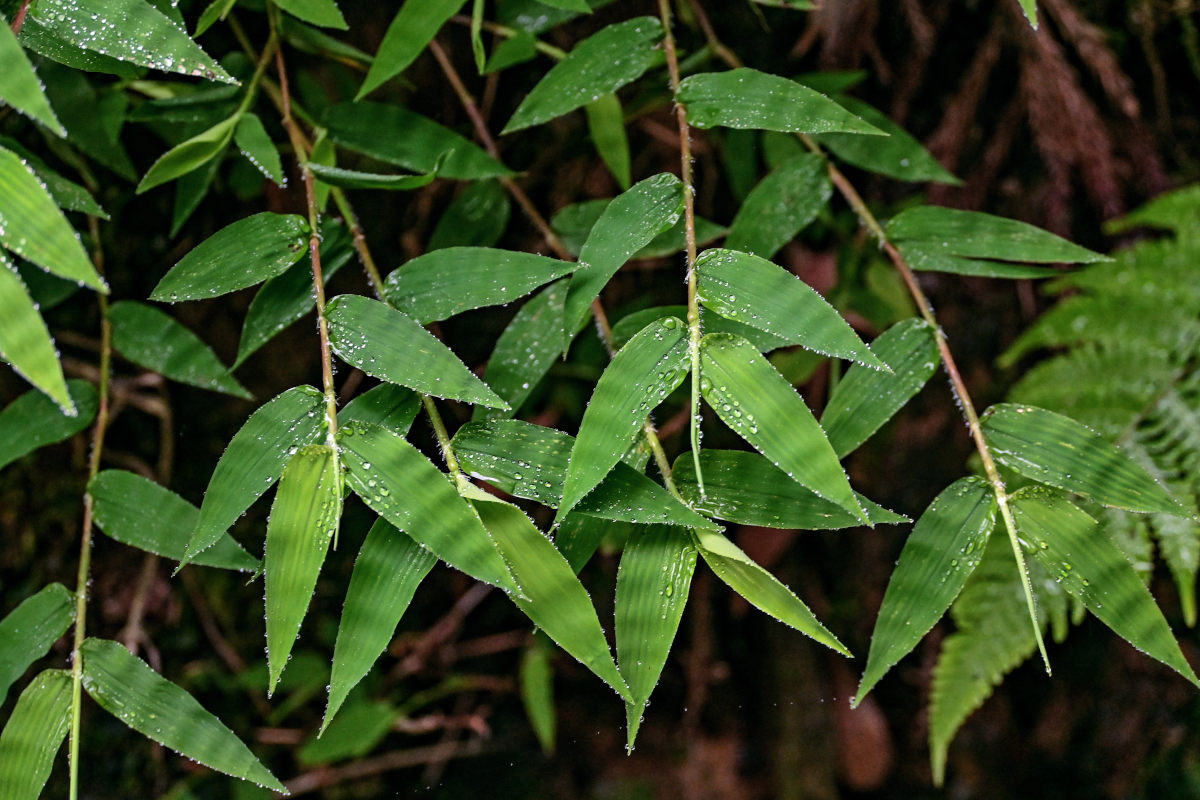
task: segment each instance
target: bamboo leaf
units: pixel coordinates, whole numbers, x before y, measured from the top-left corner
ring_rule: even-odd
[[[136,474],[120,470],[106,470],[97,474],[88,484],[88,493],[92,497],[95,523],[109,537],[136,548],[177,561],[184,559],[191,533],[195,528],[200,515],[200,510],[170,490]],[[190,562],[200,565],[256,573],[260,566],[259,560],[248,553],[228,534],[222,534],[209,548],[197,554]]]
[[[839,459],[850,453],[877,431],[924,386],[936,369],[939,358],[934,329],[923,320],[912,318],[896,324],[876,338],[871,344],[871,351],[891,368],[890,373],[857,365],[848,370],[831,394],[822,416],[821,423]]]
[[[401,713],[386,702],[365,701],[352,704],[326,729],[311,738],[296,751],[297,760],[304,766],[311,766],[343,760],[361,758],[372,751],[392,729]]]
[[[37,307],[16,270],[5,254],[0,250],[0,319],[4,320],[0,327],[0,360],[7,362],[18,373],[55,403],[64,414],[76,418],[78,412],[70,395],[54,343]]]
[[[298,18],[314,25],[342,30],[346,30],[348,26],[335,0],[276,0],[279,7]]]
[[[67,133],[55,115],[45,94],[42,84],[7,21],[0,21],[0,43],[0,62],[6,66],[0,76],[0,101],[41,124],[59,137],[66,137]]]
[[[754,562],[739,548],[722,534],[710,531],[694,531],[693,536],[700,555],[718,577],[737,593],[763,612],[847,657],[851,654],[815,617],[803,602],[787,587],[772,575]]]
[[[366,423],[354,422],[338,430],[338,439],[348,471],[346,481],[371,509],[450,565],[480,580],[510,591],[517,588],[495,544],[471,509],[450,484],[449,479],[400,435],[384,428]]]
[[[341,295],[330,302],[326,310],[331,345],[340,358],[368,374],[430,395],[486,405],[507,410],[509,406],[485,384],[473,375],[455,354],[412,318],[381,303],[358,295]]]
[[[190,759],[231,776],[248,780],[274,791],[285,792],[283,785],[264,767],[240,739],[182,688],[165,679],[115,641],[88,638],[82,646],[84,688],[98,704],[129,727]]]
[[[552,755],[555,749],[556,727],[556,717],[553,688],[553,673],[550,658],[553,645],[544,634],[536,634],[523,652],[518,674],[519,691],[528,717],[544,753]]]
[[[1102,504],[1134,511],[1157,512],[1186,516],[1186,510],[1138,464],[1098,434],[1068,417],[1037,407],[1013,404],[997,404],[980,415],[983,431],[996,460],[1036,481],[1091,497]]]
[[[454,199],[438,220],[426,246],[427,252],[449,247],[494,247],[506,230],[511,212],[511,203],[507,194],[497,180],[479,180],[471,183]]]
[[[725,423],[794,480],[869,524],[869,518],[858,502],[828,440],[802,398],[748,341],[726,334],[707,334],[701,342],[702,375],[701,386],[705,398]]]
[[[1019,0],[1023,12],[1034,30],[1037,30],[1038,26],[1036,0]]]
[[[234,140],[241,153],[266,177],[282,189],[287,182],[278,150],[259,117],[252,113],[244,113],[238,122],[234,134]]]
[[[369,189],[399,191],[415,190],[431,183],[438,176],[438,169],[444,159],[445,153],[432,170],[423,174],[403,175],[363,172],[310,162],[308,168],[320,181],[331,186],[352,189]]]
[[[663,58],[657,44],[664,34],[661,23],[653,17],[640,17],[607,26],[576,45],[564,59],[550,69],[518,107],[501,133],[505,134],[540,124],[586,105],[634,81]]]
[[[619,351],[602,374],[585,411],[571,455],[565,479],[562,499],[555,519],[556,524],[608,475],[641,431],[646,416],[672,391],[681,384],[688,371],[688,347],[685,324],[674,318],[668,318],[650,324]]]
[[[585,106],[590,136],[597,151],[623,191],[631,187],[631,169],[629,144],[624,124],[624,116],[620,102],[615,92],[600,97]]]
[[[632,749],[645,707],[659,679],[677,632],[688,595],[697,559],[696,547],[688,531],[666,526],[639,526],[626,543],[617,575],[615,606],[615,630],[619,668],[629,687],[634,702],[627,704],[627,748]]]
[[[849,111],[887,134],[887,139],[865,139],[857,135],[838,133],[821,134],[814,138],[842,161],[899,180],[916,182],[931,181],[954,186],[962,185],[962,181],[947,170],[923,147],[919,141],[881,112],[863,101],[844,95],[835,95],[834,99]]]
[[[750,191],[735,216],[725,243],[726,249],[750,253],[769,259],[817,217],[832,196],[832,184],[828,176],[825,160],[816,154],[805,153],[788,160],[773,170]],[[843,135],[849,140],[860,141],[857,135]],[[879,140],[860,140],[875,143]]]
[[[285,391],[255,411],[232,438],[213,471],[182,564],[186,564],[215,543],[253,503],[281,476],[291,450],[317,442],[325,422],[319,413],[324,399],[320,392],[308,386],[300,386]]]
[[[172,380],[245,399],[251,399],[251,395],[228,371],[213,352],[197,336],[174,319],[156,308],[133,301],[121,301],[111,306],[109,315],[113,330],[113,346],[128,360]]]
[[[551,7],[570,11],[590,14],[592,11],[586,0],[545,0],[543,4]]]
[[[797,344],[823,354],[855,361],[873,367],[886,370],[886,365],[875,357],[840,314],[818,293],[790,272],[758,256],[724,249],[712,249],[701,254],[696,263],[698,299],[708,308],[722,316],[762,330],[784,339],[789,344]]]
[[[233,136],[239,117],[235,114],[174,147],[158,158],[142,178],[136,190],[139,194],[193,172],[222,155]]]
[[[88,381],[74,379],[67,381],[67,388],[77,413],[69,417],[43,393],[33,390],[24,393],[0,412],[0,470],[22,457],[46,445],[61,441],[85,429],[94,419],[98,405],[98,394]]]
[[[67,670],[45,670],[32,680],[20,696],[0,736],[0,795],[8,800],[36,800],[40,795],[51,772],[54,759],[70,727],[72,695],[72,679]]]
[[[508,413],[476,405],[473,418],[477,420],[491,417],[510,416],[516,413],[541,379],[559,356],[564,301],[568,284],[564,279],[551,284],[524,305],[501,334],[486,367],[485,374],[489,386],[510,405]]]
[[[359,100],[407,68],[426,47],[446,21],[461,9],[466,0],[406,0],[385,33],[374,60],[355,99]]]
[[[787,346],[788,341],[762,330],[721,316],[702,307],[700,309],[700,321],[702,333],[727,333],[734,334],[746,339],[763,353]],[[687,309],[686,305],[670,305],[654,307],[631,313],[621,318],[612,328],[614,349],[619,349],[633,336],[653,320],[674,316],[682,319],[686,317]]]
[[[251,286],[278,275],[305,256],[310,231],[307,222],[300,215],[263,212],[242,219],[225,227],[190,250],[159,282],[149,297],[153,300],[173,302],[210,298]]]
[[[335,537],[341,515],[342,495],[340,468],[335,452],[327,445],[310,445],[301,449],[290,458],[282,474],[268,522],[264,558],[267,656],[269,672],[268,695],[272,694],[287,662],[315,589],[317,578],[331,541]]]
[[[388,275],[384,287],[385,297],[392,306],[424,324],[446,319],[467,310],[506,303],[525,295],[542,285],[571,272],[576,266],[569,262],[528,253],[479,247],[451,247],[432,251],[409,261]]]
[[[1110,628],[1140,651],[1167,665],[1198,686],[1200,682],[1182,653],[1162,614],[1142,580],[1120,550],[1103,532],[1092,518],[1064,497],[1039,487],[1029,487],[1014,494],[1011,505],[1019,533],[1032,549],[1033,555],[1068,593],[1080,599],[1089,610]]]
[[[866,668],[853,704],[859,704],[890,668],[911,651],[949,608],[980,561],[988,538],[995,526],[996,502],[990,485],[979,477],[961,478],[938,495],[918,520],[905,544],[884,596],[873,635]]]
[[[385,383],[380,385],[357,397],[346,405],[338,414],[339,427],[355,420],[380,425],[393,430],[403,436],[407,433],[420,408],[420,401],[416,393],[403,387]]]
[[[33,662],[46,655],[50,648],[67,630],[75,618],[75,596],[59,583],[51,583],[24,600],[0,621],[0,704],[5,700],[8,690]]]
[[[738,68],[726,72],[696,74],[683,80],[676,95],[677,101],[686,107],[689,123],[699,128],[724,127],[804,133],[820,133],[839,132],[884,135],[880,130],[852,114],[827,97],[795,81],[746,68]]]
[[[848,528],[862,524],[862,520],[835,503],[820,497],[809,489],[790,479],[765,457],[753,452],[705,449],[699,456],[705,491],[701,494],[696,478],[694,461],[690,453],[681,454],[674,463],[672,474],[681,495],[697,510],[717,518],[740,524],[783,529],[820,530]],[[908,518],[890,511],[855,493],[872,524],[893,524],[907,522]]]
[[[370,529],[357,557],[347,591],[334,650],[328,702],[321,730],[322,734],[334,718],[349,692],[366,675],[393,637],[397,626],[420,584],[438,560],[432,553],[383,519],[378,519]]]
[[[568,205],[555,213],[551,219],[551,226],[567,251],[577,256],[599,218],[613,201],[601,198]],[[633,254],[632,259],[649,259],[666,257],[683,251],[686,247],[686,224],[681,212],[675,224],[655,236],[643,247]],[[721,225],[697,216],[695,228],[697,246],[704,246],[716,240],[727,232]]]
[[[50,196],[61,209],[75,211],[95,216],[105,220],[110,218],[106,211],[98,204],[86,188],[66,178],[51,168],[40,158],[13,139],[6,137],[0,137],[0,146],[18,155],[44,185]]]

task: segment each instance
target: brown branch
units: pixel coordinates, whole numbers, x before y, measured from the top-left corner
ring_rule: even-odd
[[[291,797],[309,794],[338,784],[369,777],[393,770],[415,767],[457,758],[477,756],[496,749],[477,739],[461,743],[453,742],[389,752],[372,758],[364,759],[339,767],[323,767],[303,774],[287,782],[286,786]]]

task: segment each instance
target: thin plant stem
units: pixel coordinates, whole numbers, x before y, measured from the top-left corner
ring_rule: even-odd
[[[524,34],[524,32],[502,24],[484,19],[481,24],[482,29],[507,38],[512,38]],[[566,52],[535,37],[534,46],[536,50],[556,60],[561,60],[567,56]],[[465,15],[455,15],[452,19],[455,23],[469,27],[473,24],[471,18]]]

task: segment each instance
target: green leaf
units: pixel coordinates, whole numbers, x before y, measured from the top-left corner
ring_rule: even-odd
[[[756,563],[722,533],[701,530],[693,532],[694,540],[701,556],[717,576],[733,590],[763,612],[847,657],[852,655],[815,617],[805,604],[786,586]]]
[[[567,469],[562,498],[555,520],[556,524],[602,481],[618,462],[639,434],[647,416],[672,391],[681,384],[688,371],[689,362],[686,326],[675,317],[652,322],[618,352],[600,377],[583,416]]]
[[[880,130],[849,112],[822,94],[788,79],[746,68],[739,68],[724,72],[692,75],[681,82],[676,98],[686,108],[689,123],[699,128],[722,126],[738,129],[755,129],[802,133],[819,133],[840,132],[885,135]]]
[[[563,556],[521,510],[508,504],[489,500],[473,502],[474,508],[506,562],[520,591],[509,596],[530,619],[561,647],[608,684],[624,699],[629,699],[629,690],[614,663],[606,638],[588,594]]]
[[[528,717],[544,753],[552,755],[555,749],[556,727],[556,717],[553,688],[553,671],[550,662],[552,644],[544,634],[536,634],[523,652],[518,674],[520,695]]]
[[[539,0],[542,4],[556,8],[565,10],[590,14],[592,10],[586,0]]]
[[[221,159],[217,158],[211,160],[196,170],[181,177],[176,184],[172,212],[172,218],[169,236],[174,238],[208,194],[215,180],[221,164]]]
[[[623,191],[631,187],[631,162],[628,138],[625,129],[623,112],[618,96],[614,93],[603,95],[585,106],[590,136],[597,151]]]
[[[303,765],[309,766],[362,757],[371,752],[393,728],[400,713],[388,703],[367,701],[352,704],[330,726],[311,738],[296,751],[297,760]]]
[[[0,250],[0,319],[5,320],[0,326],[0,358],[57,404],[64,414],[75,417],[78,412],[71,398],[54,343],[37,307],[16,270],[5,254]]]
[[[353,399],[338,414],[339,427],[355,420],[379,425],[389,428],[403,436],[407,433],[420,408],[420,401],[416,393],[406,388],[390,384],[384,383]]]
[[[0,21],[0,54],[0,62],[6,66],[0,76],[0,100],[31,119],[35,120],[60,137],[66,137],[67,133],[52,109],[39,79],[7,21]]]
[[[470,21],[470,37],[473,57],[475,62],[477,72],[482,74],[486,63],[486,51],[482,36],[482,27],[485,10],[484,0],[473,0]]]
[[[194,761],[231,776],[251,781],[274,791],[285,792],[284,787],[230,730],[183,689],[161,676],[117,642],[89,637],[82,646],[84,688],[98,704],[129,727]]]
[[[196,507],[168,489],[136,474],[120,470],[106,470],[97,474],[88,484],[88,493],[92,498],[96,525],[111,538],[142,550],[177,561],[183,561],[191,533],[196,527],[200,512]],[[194,557],[191,562],[199,565],[257,573],[260,563],[227,534],[222,534],[210,547]]]
[[[386,31],[372,64],[355,99],[359,100],[408,67],[426,47],[446,21],[460,10],[466,0],[406,0]]]
[[[589,306],[620,267],[659,234],[667,230],[679,220],[683,210],[683,187],[678,178],[668,173],[661,173],[641,181],[609,203],[591,229],[579,255],[579,264],[571,279],[564,307],[564,352],[583,325]]]
[[[350,691],[367,673],[391,640],[398,624],[419,586],[436,562],[436,556],[383,519],[378,519],[370,529],[357,557],[347,591],[334,650],[328,702],[322,726],[322,733],[328,727]]]
[[[414,190],[429,185],[437,176],[437,171],[444,159],[440,159],[431,171],[421,174],[403,175],[363,172],[311,162],[308,165],[310,171],[322,182],[331,186],[352,189],[368,189],[398,191]]]
[[[1147,227],[1171,231],[1176,237],[1187,237],[1194,233],[1197,210],[1200,206],[1200,184],[1193,184],[1176,190],[1162,194],[1120,218],[1108,220],[1103,225],[1104,233],[1111,236],[1127,233],[1142,227]],[[1141,251],[1146,245],[1142,242],[1138,249],[1127,251],[1119,257],[1127,257]]]
[[[499,241],[507,227],[511,211],[511,204],[505,191],[496,180],[481,180],[470,183],[451,203],[438,220],[426,246],[427,252],[449,247],[494,247]]]
[[[762,330],[784,339],[789,344],[798,344],[821,354],[852,360],[876,368],[886,369],[886,365],[875,357],[840,314],[817,292],[787,270],[757,256],[724,249],[704,251],[696,261],[697,295],[703,305],[722,316]]]
[[[722,317],[702,307],[700,311],[701,330],[706,333],[731,333],[747,339],[761,351],[766,352],[787,346],[788,342],[782,338],[742,323]],[[671,316],[685,318],[687,313],[686,304],[655,307],[634,312],[623,317],[612,327],[614,348],[618,349],[651,321]]]
[[[389,274],[385,280],[384,293],[389,304],[423,324],[446,319],[471,309],[508,303],[574,270],[575,264],[557,259],[521,252],[478,247],[451,247],[430,252],[409,261]]]
[[[213,0],[202,13],[195,27],[194,35],[198,37],[205,32],[218,21],[224,19],[235,4],[236,0]]]
[[[661,62],[663,52],[656,46],[663,35],[662,23],[652,17],[640,17],[607,26],[576,45],[564,59],[552,67],[520,104],[501,132],[505,134],[543,123],[593,102],[636,80],[650,68]]]
[[[569,252],[577,257],[594,225],[612,201],[602,198],[568,205],[555,213],[551,219],[551,227]],[[686,224],[681,212],[675,224],[652,238],[645,246],[632,255],[632,259],[649,259],[666,257],[683,251],[686,246]],[[696,217],[696,241],[698,246],[704,246],[723,236],[727,231],[723,226],[702,217]]]
[[[276,0],[277,5],[285,11],[306,22],[323,27],[329,27],[341,30],[346,30],[348,26],[335,0]]]
[[[862,524],[862,520],[831,501],[823,499],[805,487],[791,480],[766,458],[754,452],[704,449],[699,456],[705,491],[702,497],[696,478],[694,461],[690,453],[679,455],[673,467],[673,477],[680,494],[697,510],[717,518],[740,524],[782,529],[821,530],[847,528]],[[891,524],[907,522],[908,518],[886,509],[855,493],[872,524]]]
[[[824,158],[815,154],[805,153],[789,159],[771,172],[751,190],[735,216],[725,243],[726,249],[750,253],[769,259],[818,216],[833,194]],[[856,135],[846,135],[847,139],[858,140]]]
[[[333,141],[340,145],[388,163],[419,172],[432,172],[442,154],[450,152],[440,170],[440,177],[459,180],[505,177],[515,174],[472,142],[447,128],[407,109],[375,103],[360,102],[342,104],[326,109],[322,121]]]
[[[272,694],[287,662],[315,589],[318,574],[337,530],[342,508],[342,493],[340,467],[334,450],[327,445],[310,445],[301,449],[290,458],[282,474],[268,521],[264,557],[267,656],[269,673],[268,695]]]
[[[139,194],[192,172],[222,155],[233,136],[239,117],[235,114],[167,151],[154,162],[139,183],[136,192]]]
[[[20,696],[0,737],[0,795],[9,800],[35,800],[40,796],[53,767],[53,761],[70,727],[72,698],[72,678],[67,670],[45,670],[32,680]],[[0,21],[0,25],[7,27],[7,23]]]
[[[877,431],[924,386],[936,369],[939,359],[935,330],[924,320],[913,318],[896,324],[880,335],[871,344],[872,352],[892,369],[890,373],[858,365],[852,367],[838,383],[831,395],[821,418],[821,423],[838,457],[845,457]]]
[[[95,200],[86,188],[66,178],[51,168],[40,158],[25,148],[17,141],[3,136],[0,140],[0,146],[18,155],[45,186],[46,190],[57,205],[64,210],[77,211],[107,220],[110,216]]]
[[[192,531],[183,563],[188,562],[213,545],[262,494],[281,476],[291,450],[314,443],[321,436],[324,421],[321,411],[324,399],[321,393],[307,385],[287,390],[263,405],[252,414],[233,437],[217,464],[209,481],[198,518]]]
[[[1023,12],[1034,30],[1037,30],[1038,26],[1036,0],[1019,0]]]
[[[478,518],[450,483],[448,478],[400,435],[382,427],[359,421],[339,429],[338,440],[347,469],[347,483],[371,509],[450,565],[480,580],[507,590],[516,588],[507,566]]]
[[[40,0],[31,10],[30,15],[57,36],[79,47],[124,61],[159,70],[197,76],[228,83],[238,82],[211,58],[176,24],[144,0]]]
[[[44,394],[35,390],[22,394],[0,413],[0,469],[43,446],[61,441],[86,428],[94,418],[98,407],[98,394],[88,381],[73,379],[66,382],[68,391],[77,413],[73,416],[68,416]]]
[[[1186,516],[1186,510],[1138,464],[1096,433],[1068,417],[1037,407],[1013,404],[996,404],[980,416],[984,434],[997,461],[1036,481],[1091,497],[1102,504],[1134,511],[1165,513]]]
[[[869,524],[869,518],[859,503],[828,440],[806,404],[793,388],[748,341],[728,334],[708,334],[701,341],[702,376],[701,387],[705,398],[725,423],[794,480]]]
[[[14,153],[0,147],[0,245],[55,275],[106,294],[109,288],[95,270],[76,234],[36,174]]]
[[[121,301],[111,306],[109,315],[113,330],[113,346],[127,359],[140,366],[159,373],[172,380],[245,399],[252,399],[251,395],[228,371],[213,352],[193,333],[171,317],[158,309],[135,301]]]
[[[51,583],[23,601],[0,621],[0,704],[5,700],[8,690],[33,662],[46,655],[50,648],[67,630],[75,618],[75,596],[59,583]]]
[[[234,142],[241,152],[263,175],[282,188],[287,182],[278,150],[259,117],[252,113],[244,113],[237,124],[234,134]]]
[[[476,405],[473,419],[514,415],[559,356],[564,301],[568,286],[566,279],[551,284],[524,305],[501,334],[485,369],[485,376],[490,387],[510,405],[508,413]]]
[[[962,185],[962,181],[947,170],[913,137],[884,114],[868,104],[853,97],[839,95],[834,99],[849,111],[887,134],[888,139],[865,139],[853,134],[833,133],[817,135],[816,140],[830,151],[840,160],[858,167],[900,180],[916,182],[931,181],[954,186]]]
[[[987,540],[995,526],[996,502],[990,485],[982,478],[968,477],[958,480],[938,495],[918,520],[906,542],[886,590],[873,635],[866,668],[853,704],[859,704],[890,668],[911,651],[942,616],[960,592],[982,557]]]
[[[309,231],[308,223],[299,215],[262,212],[228,225],[193,248],[160,280],[150,296],[152,300],[175,302],[210,298],[251,286],[278,275],[306,255]]]
[[[1066,499],[1052,492],[1036,487],[1029,487],[1014,494],[1011,505],[1019,533],[1032,549],[1033,555],[1070,594],[1080,599],[1089,610],[1110,628],[1140,651],[1167,665],[1199,687],[1200,681],[1184,657],[1161,612],[1133,566],[1090,516]]]
[[[330,302],[326,310],[331,346],[341,359],[370,375],[435,396],[507,409],[507,404],[470,372],[457,356],[412,318],[381,303],[358,295],[341,295]]]
[[[634,702],[627,704],[627,749],[632,749],[645,707],[659,679],[677,632],[688,595],[697,559],[697,550],[690,534],[678,528],[666,526],[639,526],[626,543],[621,559],[617,577],[615,603],[615,631],[619,668],[629,687]]]
[[[24,47],[57,63],[83,71],[113,74],[125,79],[134,79],[138,70],[131,64],[81,48],[75,44],[66,40],[29,15],[26,19],[18,37],[19,41]],[[53,96],[53,88],[47,87],[53,103],[61,116],[63,111]],[[40,66],[43,77],[47,71],[47,63],[43,62]],[[72,132],[72,126],[67,122],[68,133]],[[81,73],[78,78],[84,79]]]

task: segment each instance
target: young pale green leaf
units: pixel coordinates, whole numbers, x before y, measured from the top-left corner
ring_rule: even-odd
[[[338,430],[338,438],[343,460],[348,469],[347,483],[371,509],[450,565],[477,579],[509,591],[517,588],[495,544],[471,509],[455,490],[448,478],[400,435],[383,427],[360,422],[354,422]]]
[[[748,341],[728,334],[708,334],[701,341],[702,377],[701,387],[705,398],[725,423],[794,480],[870,525],[869,518],[857,499],[831,445],[803,399]]]
[[[716,575],[734,591],[765,613],[843,655],[848,657],[852,654],[820,623],[804,603],[786,586],[756,563],[723,534],[710,531],[693,531],[694,540],[700,554]]]
[[[98,394],[88,381],[74,379],[67,381],[68,392],[77,414],[69,417],[42,392],[34,390],[22,394],[0,413],[0,469],[43,446],[61,441],[86,428],[94,418],[98,407]]]
[[[1121,551],[1104,533],[1092,518],[1064,497],[1039,487],[1029,487],[1014,494],[1011,504],[1019,534],[1031,547],[1034,556],[1066,591],[1077,598],[1106,625],[1140,651],[1167,665],[1198,686],[1200,681],[1183,655],[1160,610],[1137,572]]]
[[[1019,0],[1023,12],[1034,30],[1037,30],[1038,26],[1036,0]]]
[[[348,26],[335,0],[276,0],[279,7],[298,18],[314,25],[342,30],[346,30]]]
[[[330,302],[326,309],[331,347],[345,361],[372,376],[435,396],[486,405],[507,410],[509,406],[462,363],[457,356],[412,318],[381,303],[358,295],[341,295]]]
[[[137,474],[120,470],[106,470],[97,474],[88,484],[88,493],[92,498],[96,525],[109,537],[128,545],[177,561],[183,561],[191,533],[196,527],[200,510],[173,492]],[[255,573],[260,567],[259,560],[248,553],[228,534],[222,534],[209,548],[197,554],[190,562],[200,565]]]
[[[501,334],[486,367],[485,374],[489,386],[511,406],[508,413],[476,405],[473,420],[514,415],[559,356],[564,302],[569,282],[564,279],[551,284],[524,305]]]
[[[334,718],[349,692],[367,673],[391,640],[398,624],[420,584],[438,560],[432,553],[383,519],[378,519],[370,529],[357,557],[347,591],[334,650],[328,702],[322,726],[322,733]]]
[[[440,157],[432,170],[423,174],[402,175],[364,172],[310,162],[308,166],[310,171],[322,182],[331,186],[350,189],[368,189],[398,191],[408,191],[424,187],[435,179],[444,157]]]
[[[113,346],[123,356],[137,365],[159,373],[172,380],[245,399],[252,399],[251,395],[228,371],[213,352],[193,333],[170,316],[156,308],[133,301],[121,301],[111,306],[109,315],[113,330]]]
[[[675,638],[687,599],[697,559],[697,550],[690,533],[675,527],[663,526],[639,526],[626,543],[621,559],[617,577],[615,601],[615,634],[619,668],[629,687],[634,702],[627,704],[627,749],[632,749],[645,707],[658,681]]]
[[[4,22],[0,26],[7,30],[0,30],[0,62],[6,66],[0,76],[0,101],[41,124],[59,137],[66,137],[67,133],[55,115],[45,94],[40,80],[8,24]]]
[[[29,14],[58,37],[81,48],[124,61],[159,70],[203,77],[232,84],[238,82],[209,56],[174,22],[144,0],[39,0]]]
[[[507,194],[497,180],[479,180],[471,183],[454,199],[438,220],[426,246],[427,252],[449,247],[493,247],[505,233],[511,213],[511,203]]]
[[[0,319],[5,320],[0,326],[0,361],[6,362],[34,386],[55,402],[65,415],[74,417],[79,414],[69,393],[54,343],[37,307],[16,270],[3,251],[0,251]]]
[[[182,562],[186,564],[217,542],[234,523],[282,474],[291,450],[314,443],[321,435],[324,422],[321,412],[324,396],[313,387],[301,386],[285,391],[255,411],[232,438],[212,474]]]
[[[406,0],[385,33],[374,60],[355,99],[359,100],[408,67],[426,47],[446,21],[465,4],[465,0]]]
[[[755,129],[801,133],[820,133],[839,132],[884,135],[883,131],[852,114],[824,95],[794,81],[748,68],[739,68],[724,72],[692,75],[681,82],[676,98],[686,108],[689,123],[700,128],[721,126],[739,129]]]
[[[189,251],[159,282],[149,297],[153,300],[172,302],[205,299],[249,287],[281,274],[305,255],[309,232],[308,223],[299,215],[262,212],[228,225]]]
[[[622,190],[628,190],[631,185],[631,159],[628,139],[624,124],[624,116],[619,99],[614,92],[600,97],[585,106],[589,130],[594,146]]]
[[[5,700],[8,690],[32,663],[46,654],[53,643],[64,634],[75,618],[75,596],[59,583],[51,583],[23,601],[0,621],[0,705]]]
[[[555,747],[557,717],[555,707],[553,687],[553,671],[550,661],[553,645],[544,634],[536,634],[523,652],[518,674],[518,681],[521,698],[531,725],[544,753],[553,754]]]
[[[798,344],[816,352],[853,361],[879,369],[888,369],[866,346],[840,314],[818,293],[790,272],[758,256],[724,249],[713,249],[702,253],[696,262],[697,296],[703,305],[722,316],[762,330],[784,339],[789,344]]]
[[[540,286],[571,272],[576,265],[570,262],[528,253],[480,247],[451,247],[430,252],[409,261],[389,274],[384,282],[384,294],[390,304],[423,324],[446,319],[467,310],[506,303],[525,295]]]
[[[70,727],[72,698],[72,678],[67,670],[45,670],[33,679],[20,696],[0,736],[0,796],[10,800],[38,800],[52,769],[54,759]]]
[[[995,525],[996,500],[989,484],[981,478],[967,477],[958,480],[938,495],[918,520],[905,544],[884,596],[873,635],[866,668],[853,704],[857,705],[893,665],[909,653],[942,616],[960,592],[982,557],[987,540]]]
[[[339,427],[355,420],[380,425],[393,430],[403,436],[407,433],[420,408],[420,401],[416,393],[409,389],[392,384],[384,383],[353,399],[338,414]]]
[[[818,142],[829,150],[840,160],[861,168],[900,180],[916,182],[930,181],[957,186],[963,182],[947,170],[913,137],[884,114],[868,104],[853,97],[838,95],[835,100],[849,111],[887,134],[887,139],[865,139],[857,135],[838,133],[821,134],[815,137]]]
[[[578,44],[563,60],[550,69],[518,107],[503,130],[505,134],[540,124],[586,105],[634,81],[662,59],[662,51],[656,46],[663,35],[662,23],[652,17],[640,17],[607,26]]]
[[[672,473],[680,494],[697,510],[717,518],[740,524],[782,529],[823,530],[847,528],[862,524],[862,520],[836,504],[817,495],[807,488],[787,478],[772,462],[755,452],[705,449],[699,457],[706,492],[701,497],[692,456],[687,452],[677,457]],[[893,524],[907,522],[908,518],[886,509],[855,493],[872,524]]]
[[[143,177],[136,190],[139,194],[192,172],[207,164],[222,155],[233,136],[239,117],[235,114],[172,148],[157,159]]]
[[[724,246],[730,250],[747,252],[768,259],[817,217],[832,196],[832,186],[824,159],[816,154],[805,153],[789,159],[771,172],[751,190],[733,220]],[[847,139],[858,140],[856,135],[845,135]]]
[[[0,147],[0,245],[55,275],[103,293],[109,292],[106,284],[95,270],[78,237],[37,175],[13,152]]]
[[[683,210],[683,187],[678,178],[668,173],[662,173],[641,181],[609,203],[591,229],[580,252],[578,268],[572,276],[564,306],[564,352],[584,324],[589,307],[618,269],[659,234],[669,229],[679,220]]]
[[[630,700],[629,690],[614,662],[604,633],[588,594],[563,556],[522,511],[514,506],[489,499],[474,501],[473,506],[506,562],[520,591],[509,595],[514,603],[542,630],[561,647],[608,684],[624,699]]]
[[[328,128],[331,139],[339,145],[391,164],[420,172],[432,171],[442,155],[450,151],[439,173],[441,177],[458,180],[469,180],[510,176],[514,173],[469,140],[431,120],[407,109],[375,103],[360,102],[341,104],[327,109],[322,119],[323,125]]]
[[[831,394],[820,421],[839,459],[845,457],[870,437],[925,385],[936,369],[939,358],[935,330],[924,320],[913,318],[896,324],[880,335],[871,344],[872,352],[892,369],[890,373],[857,365],[848,370]]]
[[[253,782],[274,791],[285,792],[283,785],[269,772],[238,737],[183,689],[161,676],[117,642],[89,637],[82,646],[84,688],[98,704],[129,727],[172,750],[222,773]]]
[[[1036,481],[1091,497],[1102,504],[1133,511],[1166,513],[1184,516],[1188,512],[1138,464],[1098,434],[1068,417],[1037,407],[1013,404],[998,404],[985,411],[981,418],[984,435],[998,461]]]
[[[619,351],[602,374],[584,413],[568,465],[561,502],[556,517],[556,524],[609,474],[639,434],[647,415],[672,391],[682,383],[689,366],[686,326],[676,318],[667,318],[650,324]]]
[[[278,150],[259,117],[252,113],[244,113],[237,124],[234,134],[235,144],[244,156],[266,177],[280,187],[284,187],[287,182]]]
[[[310,445],[301,449],[290,458],[282,474],[268,522],[264,558],[267,657],[269,674],[268,695],[272,694],[286,665],[314,591],[318,575],[338,526],[342,507],[342,493],[340,467],[335,452],[328,445]]]

